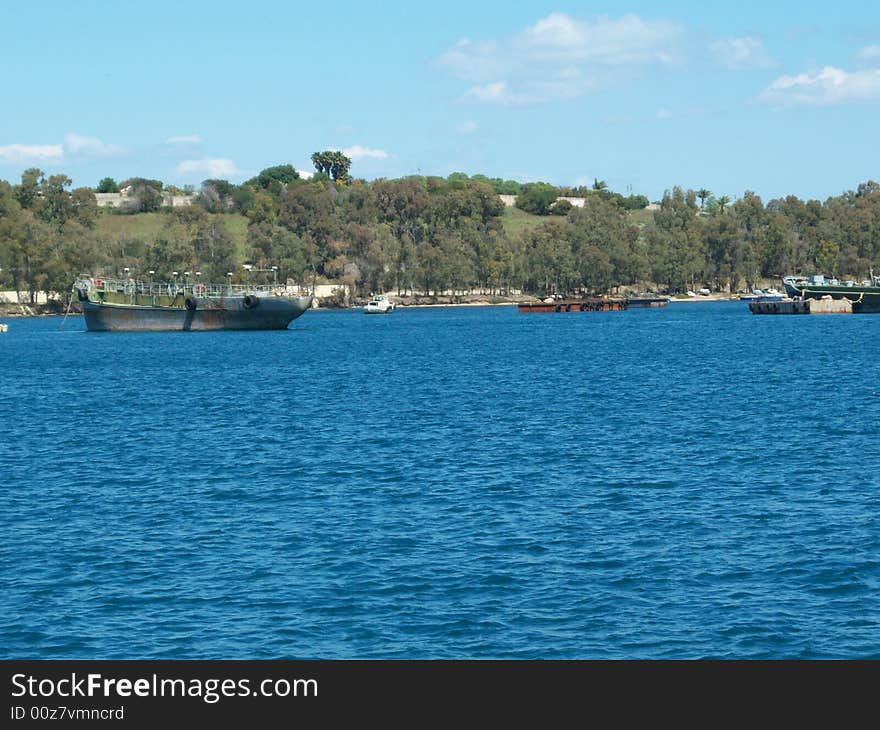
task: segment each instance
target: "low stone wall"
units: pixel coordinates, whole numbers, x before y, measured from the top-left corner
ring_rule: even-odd
[[[130,197],[122,193],[95,193],[96,201],[98,207],[112,207],[116,208],[121,207],[130,200]],[[169,193],[162,193],[162,205],[165,207],[170,207],[174,208],[191,206],[195,198],[195,195],[173,195]]]
[[[5,304],[17,304],[21,303],[26,305],[30,304],[29,294],[26,292],[22,292],[18,293],[11,290],[0,291],[0,303]],[[48,301],[45,292],[37,292],[36,297],[36,304],[44,304]]]
[[[556,201],[564,200],[569,202],[574,207],[584,207],[586,199],[581,197],[557,197]],[[506,207],[514,207],[516,202],[517,195],[509,195],[503,194],[499,196]]]

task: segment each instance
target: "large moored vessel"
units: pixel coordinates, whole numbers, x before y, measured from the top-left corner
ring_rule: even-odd
[[[80,278],[75,287],[89,331],[157,331],[180,330],[186,331],[250,329],[254,330],[283,329],[312,306],[313,297],[284,287],[251,285],[215,285],[199,283],[160,283],[98,278]]]
[[[872,275],[870,279],[860,282],[848,280],[842,281],[832,278],[825,278],[822,274],[808,277],[796,276],[787,276],[782,279],[787,295],[794,298],[815,299],[821,299],[829,295],[832,299],[847,299],[851,301],[853,313],[880,313],[880,278]]]

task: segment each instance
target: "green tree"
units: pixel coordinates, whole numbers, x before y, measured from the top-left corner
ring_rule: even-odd
[[[705,225],[705,235],[708,259],[707,279],[714,284],[714,288],[719,289],[726,287],[732,292],[737,291],[738,276],[734,277],[734,267],[733,256],[739,232],[737,225],[732,217],[717,215],[708,219]]]
[[[703,276],[707,268],[705,240],[701,221],[697,214],[696,196],[692,190],[685,191],[676,186],[672,192],[665,193],[658,210],[654,214],[654,227],[648,234],[649,251],[656,281],[667,283],[670,289],[692,289],[695,285],[695,281]]]
[[[333,155],[332,163],[330,173],[332,179],[337,181],[346,182],[349,178],[349,173],[352,162],[352,160],[339,151],[335,151]]]
[[[51,176],[39,187],[43,202],[38,211],[38,216],[45,222],[58,230],[62,228],[65,222],[74,216],[76,209],[74,201],[68,189],[73,181],[66,175],[60,174]]]
[[[399,292],[412,288],[416,248],[423,238],[426,228],[423,217],[429,205],[429,198],[423,182],[415,178],[406,178],[398,180],[379,180],[373,187],[379,219],[389,225],[398,244],[394,265],[395,275],[395,284]]]
[[[283,193],[278,210],[277,222],[295,233],[302,238],[309,238],[317,245],[322,262],[330,260],[329,250],[330,242],[337,237],[339,221],[335,215],[333,199],[331,192],[318,185],[298,185],[290,188]]]
[[[230,211],[236,207],[235,193],[238,187],[226,180],[220,179],[209,179],[202,182],[200,191],[195,202],[210,213],[218,213]]]
[[[79,224],[89,229],[93,229],[96,224],[98,213],[97,201],[94,193],[89,188],[81,187],[74,190],[71,194],[71,201],[73,216]]]
[[[248,229],[249,260],[262,261],[279,267],[279,280],[284,282],[290,279],[301,285],[310,278],[317,259],[315,247],[311,242],[297,235],[284,227],[266,222],[251,224]]]
[[[94,272],[96,262],[99,256],[97,238],[93,229],[83,224],[76,217],[66,220],[59,234],[46,238],[41,264],[43,276],[39,287],[50,296],[58,297],[65,305],[71,293],[72,284],[77,275]]]
[[[838,260],[840,256],[840,245],[836,242],[824,239],[819,242],[816,252],[816,264],[820,270],[829,276],[835,276],[837,273]]]
[[[192,239],[195,262],[195,268],[203,272],[205,281],[223,281],[227,272],[236,270],[238,264],[236,252],[236,245],[221,216],[215,215],[202,221]]]
[[[198,269],[192,232],[186,224],[177,218],[169,217],[159,234],[149,245],[145,257],[145,261],[150,269],[156,270],[160,278],[170,279],[173,271],[177,271],[181,273],[187,270],[194,272]]]
[[[778,213],[771,213],[765,235],[764,244],[759,252],[759,263],[762,276],[769,277],[781,277],[793,266],[794,235],[789,223],[784,216]]]
[[[150,179],[139,177],[132,177],[118,184],[121,191],[128,187],[135,189],[143,187],[148,187],[160,192],[164,189],[164,184],[161,180],[155,179]]]
[[[638,228],[630,224],[626,212],[611,200],[598,196],[588,196],[582,208],[573,208],[568,217],[570,228],[568,235],[576,257],[585,258],[600,267],[603,275],[584,279],[584,285],[591,290],[598,290],[600,284],[611,286],[632,283],[645,273],[646,265],[641,254],[636,248],[639,235]],[[601,251],[605,256],[600,257],[591,249]],[[581,272],[587,271],[581,266]]]
[[[607,253],[595,246],[587,246],[580,251],[576,261],[577,270],[580,276],[582,287],[587,291],[593,293],[600,293],[608,291],[613,282],[613,265]]]
[[[328,175],[332,180],[343,182],[347,181],[349,177],[349,172],[352,160],[339,151],[326,150],[322,152],[316,152],[312,154],[311,159],[317,172]]]
[[[556,187],[546,183],[531,183],[523,187],[523,191],[516,197],[516,207],[533,214],[540,215],[548,215],[558,196],[558,191]]]
[[[246,184],[258,189],[265,190],[276,184],[282,188],[300,179],[299,174],[290,163],[271,167],[264,169],[256,176],[248,180]]]
[[[553,215],[567,216],[574,207],[569,200],[559,199],[551,206],[550,211]]]
[[[622,207],[628,210],[641,210],[647,207],[651,203],[645,195],[630,195],[622,200]]]
[[[50,249],[57,236],[50,226],[35,216],[32,211],[24,210],[17,224],[10,253],[12,278],[16,291],[27,290],[29,304],[35,304],[37,291],[41,291],[46,281],[46,265]]]
[[[104,177],[98,184],[95,190],[96,193],[119,193],[119,187],[114,179],[110,177]]]
[[[737,201],[732,208],[735,220],[738,226],[738,234],[735,240],[732,260],[734,280],[740,277],[745,278],[748,289],[754,289],[757,283],[756,279],[760,272],[760,262],[766,245],[768,216],[760,196],[750,191],[745,191],[742,198]]]
[[[158,211],[162,205],[162,190],[164,186],[162,181],[135,177],[120,183],[120,190],[128,192],[125,204],[119,210],[124,213],[133,214]]]
[[[567,235],[568,230],[564,221],[550,220],[525,234],[525,244],[529,276],[528,287],[544,294],[565,293],[573,290],[579,283],[578,269],[572,251],[572,247]]]
[[[22,209],[33,209],[40,201],[38,195],[45,180],[43,171],[36,168],[28,168],[21,174],[21,184],[16,187],[16,197]]]

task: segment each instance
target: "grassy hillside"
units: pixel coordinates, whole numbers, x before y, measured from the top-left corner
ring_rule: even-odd
[[[631,223],[641,227],[654,221],[654,212],[646,209],[642,209],[640,210],[635,210],[629,211],[629,218]]]
[[[539,216],[531,214],[514,207],[506,207],[502,219],[502,223],[505,231],[510,238],[522,232],[526,231],[541,225],[545,221],[552,220],[553,216]],[[653,212],[643,209],[630,211],[628,215],[631,223],[640,227],[640,228],[653,221]]]
[[[146,213],[134,215],[117,215],[105,210],[99,215],[97,229],[100,236],[111,240],[126,239],[138,239],[150,242],[156,238],[168,217],[163,213]]]
[[[502,222],[505,233],[511,238],[516,236],[523,232],[539,226],[550,218],[534,215],[515,207],[506,207],[502,218]]]
[[[143,213],[132,215],[122,215],[113,213],[105,209],[99,214],[97,229],[101,237],[112,240],[127,239],[138,239],[149,243],[159,237],[163,228],[169,220],[169,214],[165,212]],[[238,214],[221,214],[220,217],[235,242],[239,250],[244,250],[247,234],[248,218]]]

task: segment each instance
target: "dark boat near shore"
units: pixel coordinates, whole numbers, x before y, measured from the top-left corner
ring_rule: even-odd
[[[543,302],[518,303],[518,312],[523,313],[550,313],[573,312],[597,312],[624,311],[627,307],[627,300],[619,299],[590,298],[586,299],[562,299]]]
[[[75,289],[84,314],[87,330],[92,331],[160,331],[253,330],[286,329],[290,323],[312,306],[313,296],[290,292],[286,288],[259,286],[189,284],[141,282],[90,278],[77,280]]]
[[[669,302],[669,297],[631,297],[626,299],[627,309],[639,308],[657,308],[666,307]]]
[[[880,278],[872,275],[871,279],[860,283],[853,281],[840,281],[836,279],[827,279],[822,275],[807,277],[787,276],[782,279],[787,295],[792,298],[819,299],[829,296],[835,299],[848,299],[852,304],[852,313],[880,313]]]

